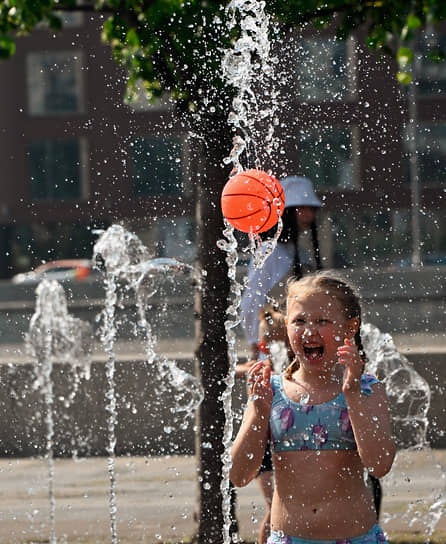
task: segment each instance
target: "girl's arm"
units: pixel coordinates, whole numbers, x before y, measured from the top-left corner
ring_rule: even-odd
[[[392,437],[391,423],[387,397],[383,383],[372,385],[372,393],[367,395],[362,392],[360,380],[364,366],[363,362],[354,343],[346,339],[344,345],[338,348],[339,362],[346,366],[346,375],[343,387],[343,392],[346,399],[349,417],[353,430],[360,458],[363,464],[372,475],[378,478],[382,477],[390,471],[396,451],[396,447]]]
[[[272,400],[272,390],[270,381],[271,373],[270,367],[265,366],[261,361],[252,366],[249,372],[251,380],[251,385],[248,398],[248,405],[244,415],[242,423],[231,449],[232,465],[229,475],[230,479],[235,486],[242,487],[246,485],[257,475],[261,465],[267,442],[269,429],[269,416]]]
[[[392,437],[392,432],[387,399],[384,384],[374,384],[372,388],[372,393],[368,396],[359,391],[351,391],[345,392],[349,416],[361,460],[366,469],[375,477],[380,478],[387,474],[391,468],[396,451],[395,444]]]

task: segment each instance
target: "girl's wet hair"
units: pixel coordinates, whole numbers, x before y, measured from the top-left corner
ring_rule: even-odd
[[[335,298],[339,302],[342,309],[346,320],[356,318],[359,322],[359,326],[354,339],[364,363],[367,359],[363,346],[360,332],[361,318],[361,309],[359,297],[352,286],[351,286],[343,279],[328,271],[324,271],[307,275],[302,278],[290,278],[287,284],[287,312],[290,298],[300,293],[304,294],[313,293],[321,293],[329,295]],[[286,377],[291,378],[291,376],[299,367],[296,357],[285,371]]]

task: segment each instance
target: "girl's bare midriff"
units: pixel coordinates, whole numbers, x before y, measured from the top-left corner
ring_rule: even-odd
[[[274,454],[275,478],[275,489],[272,506],[271,527],[273,531],[282,531],[285,535],[318,540],[356,537],[365,533],[377,522],[372,495],[364,481],[364,469],[356,450],[320,450],[279,452]]]

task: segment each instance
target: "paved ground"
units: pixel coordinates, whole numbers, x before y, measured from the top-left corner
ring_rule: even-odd
[[[118,534],[122,544],[173,542],[187,541],[197,528],[194,518],[196,496],[196,465],[193,456],[155,458],[129,457],[118,458],[116,462],[117,480]],[[446,543],[445,495],[446,491],[446,449],[400,455],[389,477],[383,482],[384,495],[382,526],[393,541],[416,543],[432,540],[440,544]],[[55,464],[56,524],[57,543],[111,543],[109,523],[107,459],[101,458],[89,458],[79,460],[57,459]],[[49,514],[47,462],[40,459],[0,459],[0,544],[48,543],[49,527]],[[238,492],[238,515],[241,537],[254,542],[259,519],[263,516],[263,502],[254,482]],[[395,338],[396,345],[405,353],[429,349],[446,353],[445,335],[420,337]],[[157,351],[169,357],[189,356],[193,350],[193,341],[170,339],[165,345],[160,342]],[[0,363],[22,363],[28,361],[21,345],[1,345],[0,350]],[[119,360],[135,358],[135,350],[130,343],[119,343],[116,350]],[[95,361],[105,357],[98,346],[95,356]],[[239,356],[246,354],[246,346],[239,345]],[[429,528],[436,526],[433,535],[429,536]]]
[[[118,520],[118,534],[122,544],[135,543],[186,542],[195,530],[194,516],[196,491],[196,467],[194,458],[186,456],[153,458],[125,457],[116,459]],[[431,525],[435,515],[442,516],[436,525],[433,540],[439,543],[446,542],[446,525],[445,506],[435,508],[441,493],[445,496],[445,481],[446,449],[432,452],[422,452],[400,455],[389,477],[384,482],[384,496],[382,524],[391,539],[407,542],[425,542],[429,539],[427,525]],[[56,534],[58,543],[111,543],[109,524],[107,459],[101,458],[89,458],[79,460],[57,459],[55,465],[56,511]],[[49,509],[46,460],[37,459],[1,459],[0,464],[0,540],[1,544],[37,543],[48,541],[49,527]],[[256,485],[253,483],[238,492],[238,516],[242,537],[254,541],[263,506]]]

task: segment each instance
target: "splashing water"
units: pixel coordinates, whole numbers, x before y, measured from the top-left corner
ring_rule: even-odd
[[[192,375],[177,367],[174,361],[169,360],[161,356],[158,365],[159,374],[163,384],[167,384],[175,390],[175,396],[176,406],[170,410],[176,412],[185,413],[186,416],[192,414],[200,405],[204,397],[204,392],[200,382]],[[166,385],[162,386],[167,389]]]
[[[46,447],[48,463],[48,480],[50,511],[50,533],[49,540],[50,544],[57,544],[55,528],[54,459],[53,443],[54,433],[54,398],[52,374],[54,363],[68,363],[74,372],[74,387],[68,398],[68,403],[72,401],[78,389],[81,377],[89,379],[90,371],[90,362],[93,334],[92,328],[88,323],[69,315],[66,297],[63,288],[57,281],[44,279],[37,287],[36,310],[30,321],[29,330],[25,337],[26,350],[35,362],[35,377],[34,388],[41,391],[44,396],[46,408]]]
[[[446,503],[445,486],[445,470],[437,460],[426,438],[429,423],[428,412],[430,407],[431,393],[428,383],[414,369],[406,357],[397,351],[391,335],[382,332],[376,327],[370,324],[362,324],[361,334],[368,359],[367,370],[376,375],[385,385],[390,404],[395,437],[399,450],[394,462],[394,468],[399,467],[399,471],[391,472],[383,479],[390,489],[399,483],[394,480],[412,469],[414,456],[409,454],[415,451],[423,452],[423,467],[430,466],[432,472],[437,474],[436,485],[428,499],[419,499],[409,504],[407,512],[395,514],[383,513],[383,525],[397,518],[401,518],[406,522],[408,527],[418,526],[429,538],[434,532],[437,524],[444,513]],[[409,482],[409,476],[403,478]]]
[[[270,21],[264,10],[266,2],[255,0],[232,0],[227,7],[227,13],[233,14],[228,26],[230,31],[235,28],[239,19],[241,32],[233,47],[225,52],[222,64],[223,75],[226,81],[237,90],[227,122],[240,132],[234,137],[233,148],[223,163],[233,165],[231,176],[242,171],[241,156],[245,153],[249,160],[249,154],[253,149],[256,168],[260,165],[255,142],[262,141],[263,148],[270,158],[276,142],[273,137],[276,123],[277,97],[274,82],[274,65],[278,60],[271,55],[271,45],[269,39]],[[237,363],[236,340],[234,329],[239,323],[238,310],[241,300],[243,285],[236,280],[236,269],[238,260],[237,245],[233,227],[225,219],[225,228],[223,234],[226,239],[217,241],[218,247],[225,252],[229,278],[231,283],[229,304],[227,310],[228,318],[225,322],[226,337],[228,348],[229,370],[226,380],[226,387],[221,397],[225,415],[225,424],[223,433],[222,476],[221,486],[223,519],[223,536],[225,544],[230,543],[231,511],[231,502],[229,473],[231,465],[231,450],[233,430],[232,392],[235,381],[235,368]],[[274,250],[282,229],[282,223],[279,213],[279,202],[273,202],[277,206],[278,220],[278,228],[273,238],[262,244],[259,234],[249,233],[249,249],[253,255],[253,259],[255,267],[261,267]],[[268,95],[269,108],[262,106],[254,90],[257,84],[263,89],[261,96]],[[256,120],[261,120],[268,125],[266,138],[256,126]]]
[[[242,286],[236,279],[236,267],[238,259],[237,248],[237,241],[234,235],[234,230],[225,220],[226,228],[223,233],[229,241],[219,240],[218,247],[227,253],[226,259],[228,266],[228,273],[231,284],[232,303],[228,307],[226,311],[229,318],[224,322],[228,347],[229,370],[225,381],[226,387],[221,396],[225,417],[222,442],[223,447],[222,462],[222,477],[220,488],[222,495],[223,531],[224,543],[228,544],[232,541],[230,536],[231,518],[231,499],[229,473],[232,461],[231,453],[233,429],[232,392],[235,382],[235,370],[237,362],[236,341],[236,336],[234,329],[239,323],[238,310],[242,294]]]
[[[127,231],[121,225],[113,225],[101,234],[94,247],[94,259],[100,269],[105,271],[106,300],[102,316],[102,325],[101,340],[108,356],[106,366],[108,389],[106,394],[108,418],[108,469],[110,484],[109,506],[110,516],[110,526],[113,544],[119,543],[116,526],[117,503],[116,498],[115,456],[117,415],[117,407],[114,376],[116,363],[115,344],[118,332],[116,322],[116,308],[122,304],[123,297],[135,296],[137,311],[137,325],[143,336],[147,362],[157,364],[158,375],[164,379],[164,388],[167,384],[176,391],[174,412],[184,411],[189,414],[198,407],[204,397],[201,385],[195,377],[179,369],[174,362],[163,358],[158,359],[155,351],[156,339],[152,332],[152,328],[146,314],[148,305],[146,301],[157,292],[159,278],[163,276],[172,279],[175,274],[194,276],[192,267],[174,259],[162,258],[152,259],[149,252],[136,235]]]
[[[108,441],[107,448],[108,459],[107,464],[110,486],[109,504],[111,539],[112,537],[112,544],[116,544],[119,542],[117,534],[116,519],[117,508],[116,499],[115,456],[116,437],[115,430],[117,422],[117,413],[115,387],[115,382],[114,378],[116,363],[116,357],[114,348],[117,332],[115,321],[116,307],[118,298],[117,291],[118,290],[116,277],[111,272],[107,272],[104,280],[105,286],[105,306],[102,314],[103,320],[100,338],[107,356],[106,369],[106,374],[108,387],[106,391],[106,411],[108,415],[107,420]]]
[[[245,152],[249,161],[249,152],[252,147],[255,157],[254,164],[257,169],[266,161],[270,162],[274,151],[279,144],[279,140],[274,139],[274,126],[278,124],[277,113],[279,105],[277,80],[274,68],[279,61],[272,53],[269,35],[271,29],[277,30],[265,11],[266,2],[255,0],[231,0],[225,11],[231,16],[227,26],[230,32],[240,23],[240,34],[232,48],[225,51],[222,63],[223,78],[236,90],[228,120],[237,132],[230,155],[224,159],[224,163],[233,165],[230,177],[244,169],[239,159]],[[249,233],[249,250],[252,254],[255,266],[260,269],[268,256],[273,252],[282,229],[282,223],[279,212],[280,201],[276,200],[272,203],[277,207],[278,219],[278,226],[274,237],[263,242],[257,233]],[[257,147],[257,142],[262,142],[261,150],[266,152],[266,156],[259,160],[260,151]],[[267,124],[266,130],[256,126],[256,121],[260,119]],[[262,103],[263,96],[267,97],[267,105]],[[261,93],[254,92],[257,86],[261,89]],[[232,227],[226,224],[227,229]],[[235,259],[230,257],[231,262]]]
[[[285,342],[281,340],[276,340],[271,342],[268,346],[270,357],[272,364],[274,374],[281,374],[285,370],[289,363],[288,349]]]
[[[427,428],[429,423],[427,415],[430,407],[431,393],[428,383],[415,371],[406,357],[398,352],[390,334],[383,333],[376,327],[370,324],[364,324],[361,328],[361,335],[363,339],[364,348],[370,360],[367,366],[370,371],[384,382],[390,403],[395,409],[392,414],[393,424],[398,430],[398,447],[422,448],[428,445],[426,436]]]
[[[253,148],[256,167],[268,157],[270,158],[278,142],[274,140],[274,126],[278,124],[276,114],[278,106],[278,91],[273,67],[278,63],[277,57],[272,54],[269,36],[272,23],[265,11],[266,2],[255,0],[231,0],[226,9],[227,13],[232,15],[227,26],[230,32],[240,23],[240,34],[233,47],[225,52],[222,63],[222,70],[224,78],[236,91],[228,121],[238,133],[234,139],[234,146],[229,156],[224,160],[225,164],[233,163],[232,175],[243,170],[239,159],[244,152],[248,155]],[[259,152],[256,148],[256,142],[262,142],[262,150],[268,155],[259,162]],[[255,125],[260,120],[267,125],[266,132]],[[267,105],[261,102],[263,96],[267,97]],[[261,93],[255,93],[256,86],[261,89]]]

